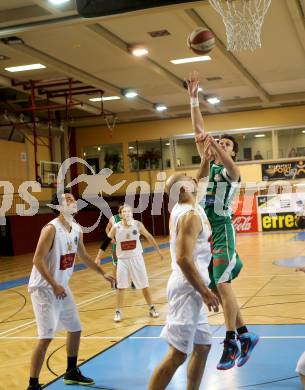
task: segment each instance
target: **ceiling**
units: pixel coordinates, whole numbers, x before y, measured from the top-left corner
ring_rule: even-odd
[[[60,7],[52,5],[48,0],[11,0],[0,2],[0,55],[5,56],[0,62],[0,109],[5,109],[8,99],[11,107],[17,107],[19,113],[27,103],[29,91],[24,91],[22,85],[11,86],[11,78],[20,81],[58,79],[70,77],[96,89],[104,91],[104,96],[119,95],[121,100],[103,102],[105,112],[116,116],[120,122],[125,122],[179,117],[189,115],[189,104],[183,81],[193,69],[199,71],[203,90],[201,97],[203,111],[208,114],[305,104],[305,0],[273,0],[264,22],[262,33],[262,48],[253,52],[249,51],[234,53],[227,51],[225,29],[221,18],[206,0],[93,19],[83,19],[78,15],[73,0]],[[180,65],[174,65],[168,62],[172,59],[193,56],[186,44],[187,35],[198,26],[208,26],[216,35],[216,45],[211,53],[212,61]],[[76,97],[85,104],[73,108],[74,126],[84,126],[104,123],[104,118],[100,115],[100,103],[90,102],[89,98],[100,95],[84,93]],[[47,68],[28,72],[10,73],[3,68],[31,63],[42,63]],[[150,52],[145,58],[136,58],[129,53],[128,44],[144,44]],[[121,97],[121,89],[134,87],[140,95],[132,100]],[[167,112],[157,113],[154,108],[155,103],[164,103],[168,108]],[[216,95],[222,102],[215,107],[204,99]],[[153,38],[148,32],[167,30],[169,35]],[[53,103],[63,103],[62,98],[54,98]],[[46,112],[37,112],[42,119],[46,118]],[[45,96],[38,96],[38,100],[45,104]]]

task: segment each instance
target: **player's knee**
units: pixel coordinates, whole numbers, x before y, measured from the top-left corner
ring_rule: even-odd
[[[211,344],[203,344],[205,345],[194,344],[194,346],[193,353],[197,355],[206,356],[207,356],[210,351],[211,347]]]
[[[174,348],[172,350],[171,357],[171,361],[174,366],[177,367],[183,364],[187,358],[187,354],[184,353]]]

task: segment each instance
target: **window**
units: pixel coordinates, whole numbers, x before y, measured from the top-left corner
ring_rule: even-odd
[[[175,163],[177,168],[182,167],[187,167],[193,165],[197,165],[200,163],[200,159],[195,142],[194,137],[195,136],[186,136],[183,138],[176,138],[175,141],[175,159],[176,159]]]
[[[98,173],[101,169],[105,168],[109,168],[113,170],[113,172],[124,172],[123,157],[123,144],[108,144],[110,145],[105,145],[89,146],[84,148],[83,153],[83,157],[93,169],[95,173]]]
[[[235,139],[238,143],[239,149],[237,156],[237,161],[254,161],[273,159],[272,144],[272,130],[262,130],[264,129],[253,132],[245,132],[242,134],[232,134]]]
[[[166,169],[171,167],[171,162],[170,143],[168,139],[159,139],[161,140],[142,141],[138,141],[130,142],[128,145],[129,168],[131,171],[138,170],[161,170]]]
[[[302,128],[294,129],[287,129],[279,130],[275,131],[275,136],[278,137],[278,148],[279,150],[278,155],[280,158],[284,158],[305,157],[305,127]]]

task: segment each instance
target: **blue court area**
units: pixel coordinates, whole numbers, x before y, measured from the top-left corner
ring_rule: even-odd
[[[294,236],[296,237],[293,237],[293,240],[298,241],[305,241],[305,231],[303,231],[298,233]]]
[[[222,340],[225,330],[223,326],[212,326],[213,336],[213,344],[206,368],[205,373],[200,389],[209,390],[231,390],[238,389],[279,390],[302,389],[295,370],[296,363],[300,355],[305,349],[305,325],[253,325],[250,329],[259,334],[261,338],[249,362],[242,368],[235,367],[227,371],[216,371],[216,365],[222,353]],[[153,370],[167,352],[167,343],[158,337],[162,326],[146,326],[124,339],[107,350],[93,357],[82,365],[82,370],[84,374],[95,379],[96,384],[90,387],[96,389],[121,390],[143,390],[147,389],[149,378]],[[168,387],[169,390],[186,390],[186,362],[176,373]],[[65,386],[60,378],[46,386],[47,390],[80,390],[81,386]]]

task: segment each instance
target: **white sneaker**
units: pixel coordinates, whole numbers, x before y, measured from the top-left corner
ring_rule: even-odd
[[[154,306],[151,306],[149,310],[149,315],[154,318],[158,318],[159,316],[159,314],[156,310]]]
[[[116,310],[115,312],[114,319],[115,322],[120,322],[121,320],[121,314],[120,310]]]

